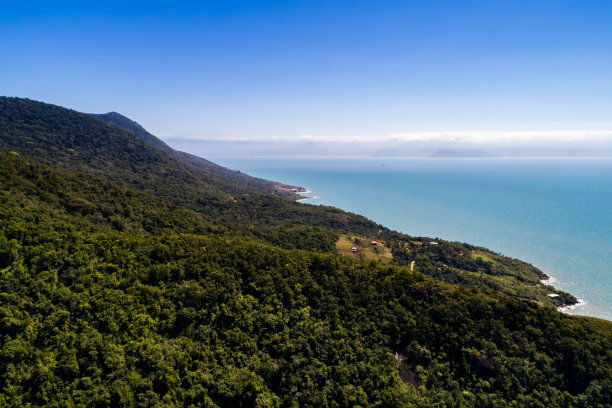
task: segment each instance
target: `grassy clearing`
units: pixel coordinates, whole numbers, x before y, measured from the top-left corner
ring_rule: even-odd
[[[373,240],[360,236],[350,236],[342,234],[336,243],[336,248],[341,255],[349,256],[354,258],[358,258],[380,260],[388,262],[392,260],[391,249],[386,246],[384,242],[378,241],[378,245],[372,245],[369,243]],[[353,247],[357,248],[356,252],[350,251]]]
[[[473,251],[471,254],[471,258],[474,259],[476,259],[480,258],[481,259],[485,262],[495,263],[495,261],[490,257],[484,254],[483,252],[479,251]]]

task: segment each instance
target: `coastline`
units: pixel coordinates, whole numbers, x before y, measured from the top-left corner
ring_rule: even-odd
[[[587,305],[587,302],[583,299],[576,296],[571,293],[567,292],[576,299],[576,303],[570,304],[565,304],[555,307],[556,310],[562,313],[570,315],[580,315],[575,312]],[[311,194],[312,190],[301,187],[290,186],[295,194],[303,197],[295,199],[296,202],[302,202],[320,198],[317,196],[306,196],[306,194]],[[543,285],[550,286],[557,290],[561,290],[553,286],[560,281],[551,274],[552,273],[542,271],[542,277],[539,282]]]
[[[573,298],[577,299],[575,303],[569,304],[565,303],[560,306],[555,307],[556,310],[562,313],[570,315],[579,315],[573,311],[575,311],[584,307],[587,303],[585,300],[576,296],[568,292]],[[557,290],[562,290],[555,287],[554,284],[560,282],[554,275],[547,271],[547,272],[542,271],[542,278],[538,281],[545,286],[550,286]],[[301,187],[291,187],[294,188],[299,189],[299,191],[294,191],[298,196],[301,195],[302,197],[295,200],[297,203],[319,198],[318,196],[304,196],[313,192],[309,189]]]
[[[296,202],[300,202],[313,199],[320,198],[316,196],[310,197],[304,195],[312,193],[312,191],[306,188],[300,186],[278,183],[273,186],[278,191],[280,191],[294,195],[293,196],[293,200]]]
[[[296,193],[298,194],[298,195],[303,197],[295,199],[296,202],[301,202],[305,201],[320,198],[317,196],[305,196],[305,194],[309,194],[313,192],[312,191],[308,189],[306,189],[299,187],[303,190]]]
[[[567,292],[576,299],[576,303],[570,304],[565,304],[555,307],[556,310],[565,314],[572,315],[578,315],[573,312],[587,305],[587,302],[583,299],[576,296],[571,293]],[[289,186],[297,196],[303,196],[294,200],[297,202],[302,202],[319,198],[318,196],[305,196],[313,192],[311,190],[303,187],[295,186]],[[553,286],[560,281],[551,274],[552,273],[542,271],[542,277],[539,282],[543,285],[550,286],[557,290],[561,290]]]
[[[606,298],[610,284],[601,266],[610,264],[612,254],[605,252],[603,223],[593,225],[593,229],[572,229],[575,235],[567,235],[562,223],[546,224],[546,217],[555,218],[550,214],[543,218],[530,211],[548,202],[533,191],[532,201],[519,200],[512,195],[504,205],[517,211],[517,224],[508,234],[514,238],[500,237],[486,231],[508,228],[508,219],[499,216],[498,206],[491,207],[490,193],[507,195],[500,187],[482,189],[476,197],[465,194],[456,184],[483,167],[504,176],[502,187],[513,187],[525,184],[517,181],[516,165],[511,165],[515,158],[500,158],[495,161],[509,163],[492,166],[467,163],[435,166],[429,160],[414,164],[402,158],[387,158],[379,161],[374,158],[357,157],[353,160],[331,160],[323,162],[313,161],[310,156],[298,162],[295,156],[276,161],[251,159],[234,162],[230,160],[225,164],[254,172],[261,171],[257,176],[292,181],[289,185],[315,187],[315,192],[322,188],[327,192],[317,199],[313,193],[295,194],[289,199],[311,205],[322,204],[345,208],[347,202],[353,212],[366,215],[391,228],[408,233],[418,231],[420,235],[426,235],[433,223],[437,235],[446,237],[463,242],[475,242],[499,252],[546,268],[538,283],[552,287],[550,292],[540,289],[541,294],[557,293],[553,288],[572,294],[549,304],[563,312],[610,319],[609,302]],[[534,177],[528,179],[527,188],[534,189],[550,179],[548,169],[558,170],[567,175],[575,168],[579,176],[566,178],[560,185],[564,186],[573,194],[599,195],[607,190],[598,182],[578,184],[586,175],[609,169],[594,164],[573,166],[568,170],[565,164],[578,159],[569,157],[566,162],[556,164],[548,157],[543,165],[533,156],[534,165],[527,166]],[[407,217],[402,216],[407,210],[392,205],[392,200],[384,200],[373,206],[369,200],[351,197],[357,184],[364,192],[375,191],[381,194],[380,198],[396,197],[412,201]],[[435,204],[441,194],[426,183],[434,179],[448,187],[447,194],[455,198],[458,204]],[[579,251],[583,247],[576,247],[576,256],[565,247],[571,246],[572,237],[586,240],[595,257],[586,256]],[[385,184],[402,186],[409,181],[411,188],[386,195]],[[464,204],[470,203],[476,199],[479,208],[489,211],[486,217],[477,216],[476,211]],[[559,204],[569,214],[583,214],[577,205]],[[575,280],[573,272],[583,266],[585,273]],[[593,205],[589,214],[600,214],[600,206]],[[356,170],[369,176],[364,179],[353,177]],[[590,226],[593,216],[586,214],[583,221]],[[475,181],[485,182],[492,177],[476,176]],[[476,226],[485,226],[483,235],[477,235]],[[333,171],[333,177],[325,177],[325,170]],[[455,176],[449,170],[457,171],[466,177]],[[434,217],[442,218],[439,223],[428,221]],[[534,219],[534,224],[523,223],[525,219]],[[591,275],[596,276],[600,282],[594,284]],[[456,207],[464,212],[451,212]],[[572,221],[568,225],[573,227],[578,222]],[[599,238],[595,241],[589,239],[595,235]],[[426,206],[426,199],[434,204]],[[550,237],[541,231],[551,232]],[[379,166],[386,161],[386,167]],[[416,195],[417,188],[422,194]]]
[[[571,304],[567,304],[563,306],[555,307],[560,312],[571,315],[575,315],[575,313],[571,313],[575,310],[583,307],[588,303],[583,299],[578,297],[570,293],[570,294],[576,298],[576,303]],[[541,279],[540,283],[544,285],[552,286],[554,287],[553,283],[559,282],[559,280],[549,273],[544,273],[545,278]]]
[[[570,305],[559,307],[556,309],[559,311],[566,314],[573,315],[578,315],[575,313],[571,313],[575,310],[582,307],[586,306],[587,302],[583,299],[579,298],[576,297],[577,301],[577,303]]]
[[[544,276],[546,276],[542,279],[540,279],[540,283],[547,285],[554,286],[551,284],[558,282],[558,280],[552,276],[547,273],[544,273]]]

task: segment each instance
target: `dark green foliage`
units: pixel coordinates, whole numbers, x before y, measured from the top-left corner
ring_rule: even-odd
[[[160,405],[261,406],[402,406],[406,404],[450,406],[502,406],[515,399],[522,406],[591,406],[604,403],[611,376],[612,342],[594,327],[550,309],[499,296],[487,296],[446,286],[406,269],[327,255],[285,250],[245,241],[189,235],[156,237],[107,234],[87,237],[74,233],[58,241],[57,237],[29,232],[19,240],[11,241],[13,261],[2,272],[0,289],[3,375],[1,384],[5,401],[16,407],[29,402],[36,405],[149,406]],[[400,382],[399,370],[414,372],[422,386],[418,393]],[[394,351],[402,355],[400,368],[393,357]]]
[[[5,152],[0,155],[1,188],[0,271],[1,397],[8,406],[36,405],[143,406],[167,405],[252,406],[403,406],[410,403],[420,406],[504,406],[514,399],[518,406],[592,406],[609,400],[612,340],[595,325],[548,309],[499,295],[456,289],[400,267],[310,252],[283,250],[259,243],[223,237],[224,229],[196,213],[89,176],[63,172]],[[277,239],[295,247],[320,245],[325,252],[336,238],[327,228],[277,229]],[[181,230],[219,235],[177,235]],[[400,378],[420,386],[418,393]]]
[[[607,321],[569,316],[520,298],[538,282],[542,272],[527,264],[464,244],[410,237],[388,230],[360,216],[327,207],[308,206],[254,192],[227,179],[206,178],[198,171],[142,144],[133,137],[88,116],[35,102],[2,98],[0,141],[12,150],[64,168],[51,167],[8,151],[0,152],[0,406],[130,406],[343,407],[455,406],[612,407],[612,325]],[[336,256],[333,245],[341,232],[381,238],[392,248],[395,265]],[[500,284],[498,278],[513,279],[519,287],[499,286],[501,292],[517,291],[515,299],[490,290]],[[461,283],[464,287],[442,283],[419,272]],[[402,267],[416,260],[418,273]]]
[[[83,174],[68,173],[59,169],[46,166],[4,151],[0,151],[0,203],[7,222],[29,216],[40,228],[45,221],[65,219],[66,229],[72,230],[77,229],[93,232],[114,230],[124,232],[157,234],[167,232],[186,232],[204,234],[225,230],[215,222],[200,214],[177,206],[145,193],[125,188],[99,178]]]

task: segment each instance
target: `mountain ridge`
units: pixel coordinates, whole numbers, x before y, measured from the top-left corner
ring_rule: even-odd
[[[210,171],[230,178],[234,181],[250,184],[256,183],[267,187],[267,192],[272,193],[284,192],[282,193],[305,191],[304,189],[296,186],[290,186],[276,182],[253,177],[240,172],[219,165],[195,155],[173,149],[160,139],[149,132],[138,123],[116,112],[111,112],[104,114],[90,114],[93,116],[132,134],[148,145],[164,152],[181,162],[189,165],[201,170]],[[290,197],[297,199],[294,195]]]
[[[329,207],[300,204],[215,177],[204,178],[195,170],[127,133],[90,116],[30,101],[0,99],[0,282],[0,401],[7,406],[266,406],[275,407],[458,406],[491,407],[508,406],[608,407],[612,394],[612,323],[561,314],[553,308],[576,300],[572,296],[539,283],[543,273],[529,264],[465,244],[399,234],[356,214]],[[341,236],[377,240],[391,256],[390,261],[340,256],[335,245]]]

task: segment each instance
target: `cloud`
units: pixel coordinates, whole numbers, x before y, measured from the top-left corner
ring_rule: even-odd
[[[304,134],[296,136],[273,136],[247,137],[235,135],[212,135],[204,134],[188,137],[169,134],[156,134],[163,139],[179,138],[184,140],[226,142],[270,142],[347,143],[370,143],[393,142],[401,143],[416,142],[472,143],[483,144],[514,144],[537,143],[563,143],[582,142],[599,143],[612,142],[612,130],[527,130],[513,131],[477,130],[471,131],[465,130],[459,131],[431,131],[409,132],[397,132],[381,134]]]
[[[295,141],[299,140],[299,137],[292,137],[270,136],[248,137],[238,135],[218,134],[206,134],[186,135],[182,135],[166,133],[160,133],[158,132],[153,134],[161,139],[168,140],[177,139],[184,140],[195,141],[232,142],[272,142]]]
[[[612,130],[558,130],[544,131],[540,130],[534,131],[480,131],[433,131],[359,135],[302,135],[297,138],[302,141],[317,142],[351,142],[355,143],[382,142],[442,142],[465,143],[501,143],[562,142],[612,142]]]

